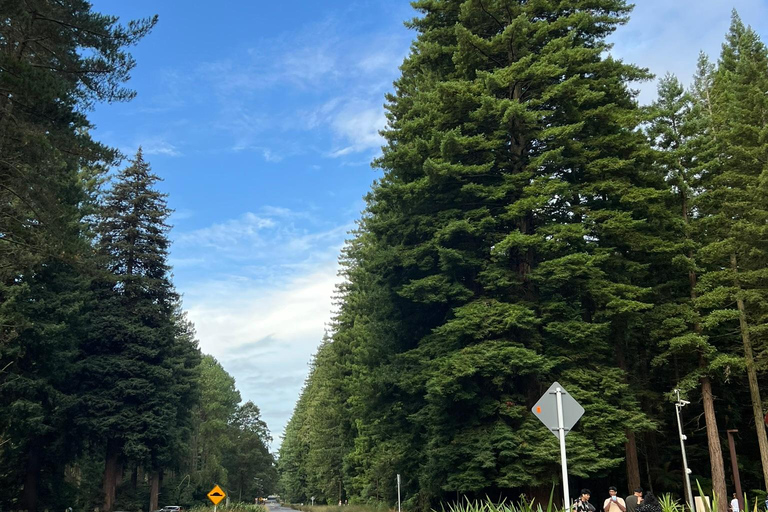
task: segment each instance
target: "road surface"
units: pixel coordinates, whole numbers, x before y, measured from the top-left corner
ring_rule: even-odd
[[[293,509],[287,507],[283,507],[278,504],[273,504],[269,503],[271,504],[266,504],[266,509],[267,507],[268,512],[298,512]]]

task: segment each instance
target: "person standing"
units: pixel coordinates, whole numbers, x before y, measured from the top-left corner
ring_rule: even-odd
[[[580,497],[574,504],[572,508],[572,512],[596,512],[595,508],[589,501],[591,493],[589,489],[582,489],[580,493]]]
[[[605,512],[626,512],[626,504],[624,500],[617,495],[618,493],[617,488],[612,486],[613,487],[609,487],[609,498],[605,500],[603,508]]]
[[[637,507],[637,512],[662,512],[662,508],[660,503],[652,492],[648,492],[644,497],[642,503]]]
[[[625,501],[626,505],[626,512],[636,512],[637,507],[642,503],[643,497],[642,499],[643,492],[643,488],[637,488],[633,490],[633,494],[627,497]]]
[[[731,502],[730,503],[730,507],[732,512],[740,512],[739,502],[736,493],[733,493]]]

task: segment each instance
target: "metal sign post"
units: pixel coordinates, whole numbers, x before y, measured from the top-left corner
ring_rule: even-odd
[[[559,383],[555,382],[533,407],[532,411],[553,434],[558,438],[560,446],[563,487],[564,511],[569,512],[570,499],[565,438],[575,424],[584,413],[584,409]]]
[[[401,489],[400,491],[401,483],[401,479],[400,474],[397,474],[397,485],[398,505],[398,512],[401,512]]]
[[[555,391],[556,395],[558,420],[558,426],[560,446],[562,474],[564,501],[564,507],[567,512],[569,508],[570,501],[569,484],[568,480],[567,463],[565,439],[566,432],[564,427],[562,398],[563,392],[561,387],[557,387]]]

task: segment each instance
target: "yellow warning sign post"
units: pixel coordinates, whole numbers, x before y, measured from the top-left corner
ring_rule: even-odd
[[[225,498],[226,494],[218,485],[214,485],[216,486],[206,495],[209,499],[214,505],[214,512],[215,512],[219,503]]]

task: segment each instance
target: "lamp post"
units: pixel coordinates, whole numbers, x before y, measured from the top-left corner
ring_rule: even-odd
[[[695,504],[693,498],[690,476],[691,471],[688,467],[685,445],[685,441],[687,438],[683,433],[682,426],[681,411],[684,406],[689,404],[691,402],[681,399],[679,389],[675,389],[674,391],[677,397],[675,404],[681,450],[686,487],[686,492],[688,504],[691,511],[695,511]]]

